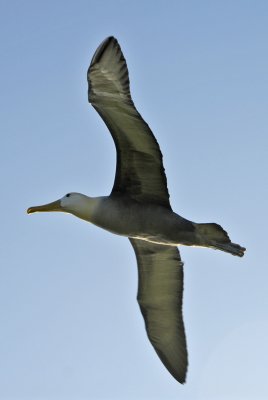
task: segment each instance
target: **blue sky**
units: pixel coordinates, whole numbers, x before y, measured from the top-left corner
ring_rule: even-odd
[[[268,26],[268,3],[264,1],[81,1],[2,1],[0,2],[1,72],[0,76],[1,182],[0,331],[0,400],[50,400],[54,399],[81,400],[174,400],[261,400],[267,398],[268,321],[267,270],[267,189],[268,63],[267,48]],[[163,152],[172,206],[180,215],[197,222],[218,222],[228,231],[233,241],[248,248],[243,259],[207,249],[180,249],[185,265],[184,311],[190,363],[186,386],[179,385],[164,368],[146,337],[143,321],[136,301],[137,271],[134,253],[128,241],[67,215],[48,214],[27,216],[27,207],[55,200],[71,190],[94,196],[110,194],[115,168],[115,149],[107,128],[87,100],[86,71],[95,49],[104,38],[110,34],[118,38],[128,63],[133,98],[138,109],[155,134]]]

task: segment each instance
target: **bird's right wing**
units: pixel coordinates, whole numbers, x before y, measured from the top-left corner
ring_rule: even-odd
[[[175,379],[181,383],[185,383],[188,362],[187,355],[186,339],[182,313],[183,277],[183,266],[178,249],[176,247],[159,245],[141,240],[135,239],[129,239],[135,251],[138,265],[138,274],[139,278],[138,293],[137,299],[145,322],[146,329],[149,339],[158,355],[165,366]]]
[[[99,114],[107,126],[113,138],[117,152],[117,159],[116,174],[112,194],[123,194],[143,203],[151,203],[161,205],[171,210],[165,173],[162,161],[162,155],[158,144],[152,132],[135,107],[130,94],[128,68],[119,44],[115,38],[109,37],[98,47],[93,57],[88,72],[89,94],[89,101]]]

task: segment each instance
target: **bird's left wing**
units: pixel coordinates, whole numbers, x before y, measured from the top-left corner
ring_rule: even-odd
[[[170,209],[169,197],[166,178],[162,161],[162,155],[158,144],[152,132],[135,107],[130,94],[128,70],[126,62],[120,47],[116,39],[109,36],[97,49],[92,59],[88,72],[89,92],[88,90],[89,101],[100,115],[110,131],[116,146],[117,156],[116,174],[112,194],[120,193],[128,196],[135,200],[145,203],[154,203]]]
[[[177,380],[181,383],[185,383],[188,362],[187,355],[186,339],[182,313],[183,277],[183,266],[178,249],[176,247],[159,245],[141,240],[135,239],[129,239],[135,251],[138,265],[138,275],[139,279],[137,299],[141,309],[145,322],[146,329],[149,339],[161,360],[165,366],[173,376]]]

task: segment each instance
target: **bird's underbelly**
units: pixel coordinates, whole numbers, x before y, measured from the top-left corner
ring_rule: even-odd
[[[183,244],[190,245],[195,243],[195,229],[193,223],[181,217],[170,210],[160,206],[150,205],[143,205],[135,203],[131,205],[122,203],[119,205],[112,202],[104,202],[95,213],[91,222],[100,227],[115,234],[123,236],[145,240],[156,243],[168,245],[174,245]]]

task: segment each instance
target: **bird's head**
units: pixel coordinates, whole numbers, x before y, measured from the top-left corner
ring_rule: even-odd
[[[69,213],[76,214],[80,212],[87,207],[88,203],[90,203],[90,199],[88,196],[78,193],[69,193],[64,196],[60,199],[50,203],[43,205],[30,207],[27,209],[27,213],[30,214],[38,212],[65,212]]]

